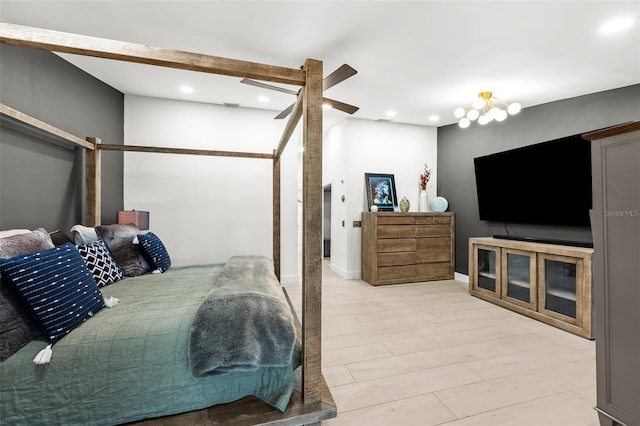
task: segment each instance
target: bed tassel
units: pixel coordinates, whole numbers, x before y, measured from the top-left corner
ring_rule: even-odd
[[[33,360],[34,364],[41,365],[45,364],[50,363],[50,362],[52,355],[52,346],[50,343],[46,348],[42,349],[36,356]]]
[[[103,296],[104,301],[105,305],[107,308],[111,308],[118,304],[119,303],[119,299],[112,296],[107,297]]]

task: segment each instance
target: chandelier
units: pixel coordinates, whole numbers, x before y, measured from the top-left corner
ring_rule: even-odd
[[[501,122],[505,120],[508,115],[516,115],[521,109],[520,103],[508,103],[498,98],[494,97],[492,92],[480,92],[477,99],[465,106],[457,108],[454,112],[454,116],[459,119],[458,125],[462,128],[466,128],[470,126],[471,122],[477,120],[480,125],[484,125],[494,120]],[[506,110],[500,107],[506,107]]]

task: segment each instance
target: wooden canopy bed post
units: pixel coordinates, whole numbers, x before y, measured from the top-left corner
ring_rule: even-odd
[[[87,141],[93,145],[94,149],[85,149],[85,167],[86,171],[85,178],[85,226],[93,227],[101,224],[101,152],[97,147],[101,140],[94,137],[88,137]]]
[[[281,238],[281,166],[280,157],[276,155],[277,151],[274,149],[273,168],[273,187],[272,194],[273,210],[272,217],[273,221],[272,234],[273,257],[274,265],[274,272],[279,281],[281,280],[280,264]]]
[[[322,266],[321,261],[322,239],[322,90],[323,63],[317,60],[307,59],[304,68],[306,75],[306,84],[303,90],[303,200],[302,299],[303,359],[303,397],[305,403],[321,402],[321,310]]]

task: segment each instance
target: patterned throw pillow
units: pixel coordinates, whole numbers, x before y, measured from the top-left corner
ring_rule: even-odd
[[[87,267],[73,244],[68,243],[45,251],[18,256],[4,261],[0,266],[3,278],[8,280],[13,288],[25,303],[50,343],[56,342],[96,313],[105,306],[102,295]]]
[[[139,247],[140,252],[151,267],[152,270],[159,270],[164,273],[171,265],[171,261],[168,253],[164,245],[159,238],[152,231],[145,234],[138,235]]]
[[[111,284],[124,278],[124,272],[117,264],[111,255],[103,240],[98,241],[90,244],[76,246],[80,254],[92,275],[98,286],[101,287]]]

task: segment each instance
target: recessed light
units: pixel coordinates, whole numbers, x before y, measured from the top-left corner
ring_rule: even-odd
[[[180,90],[182,93],[189,94],[194,92],[194,89],[191,87],[186,85],[182,85],[181,87],[180,85]]]
[[[396,115],[396,111],[392,110],[390,110],[386,112],[386,116],[389,117],[395,117]]]
[[[624,17],[620,18],[614,19],[607,22],[600,27],[600,33],[606,35],[617,33],[625,30],[629,28],[633,25],[634,21],[633,17]]]
[[[270,100],[271,99],[267,96],[263,95],[258,97],[258,101],[264,103],[268,103]]]
[[[435,115],[430,115],[428,118],[429,121],[434,122],[438,121],[439,120],[439,116]]]
[[[332,106],[331,105],[327,103],[323,103],[323,106],[322,104],[323,109],[327,110],[332,109]]]

